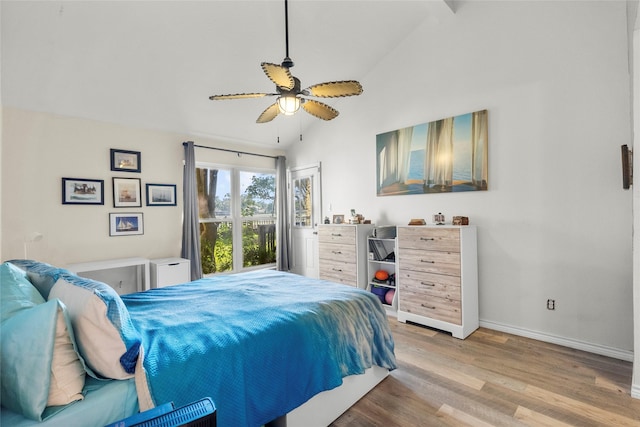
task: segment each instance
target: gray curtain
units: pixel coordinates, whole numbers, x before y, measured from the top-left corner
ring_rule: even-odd
[[[191,270],[191,280],[197,280],[202,278],[202,273],[200,249],[200,243],[198,198],[195,165],[194,143],[191,141],[183,143],[185,160],[183,176],[183,222],[182,245],[181,256],[190,260]]]
[[[289,213],[288,209],[287,196],[286,159],[283,155],[276,158],[276,180],[277,218],[276,231],[277,241],[276,245],[277,251],[277,269],[281,271],[289,271],[290,267],[289,251],[290,247],[290,240],[288,223],[287,219]]]

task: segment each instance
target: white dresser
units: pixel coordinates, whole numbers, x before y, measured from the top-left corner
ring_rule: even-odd
[[[397,228],[398,298],[398,320],[403,322],[410,321],[446,331],[451,332],[454,337],[464,339],[479,327],[477,255],[477,239],[475,226],[402,226]]]
[[[160,288],[183,283],[190,282],[190,260],[182,258],[168,257],[170,258],[164,258],[152,259],[149,261],[151,281],[151,288]]]
[[[318,228],[319,260],[319,278],[366,289],[367,285],[367,237],[372,231],[375,226],[368,224],[362,224],[326,225],[322,224]]]

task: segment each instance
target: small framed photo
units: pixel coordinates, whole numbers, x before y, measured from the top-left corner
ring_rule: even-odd
[[[109,213],[110,232],[109,236],[115,236],[140,235],[144,234],[143,213]]]
[[[343,224],[344,222],[344,215],[333,215],[333,224]]]
[[[136,151],[132,151],[115,149],[110,149],[111,165],[111,171],[136,172],[141,172],[141,153]]]
[[[176,185],[172,184],[148,184],[146,186],[146,194],[147,206],[176,206]]]
[[[142,207],[141,194],[141,180],[138,178],[119,178],[113,177],[113,193],[114,207],[118,208],[125,207]]]
[[[104,205],[104,180],[70,178],[62,178],[62,204],[85,204]]]

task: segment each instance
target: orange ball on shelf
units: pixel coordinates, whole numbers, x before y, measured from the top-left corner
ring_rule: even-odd
[[[382,281],[387,280],[389,277],[389,275],[387,271],[382,270],[378,270],[375,274],[375,278]]]

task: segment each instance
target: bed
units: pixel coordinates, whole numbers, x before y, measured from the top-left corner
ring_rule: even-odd
[[[224,426],[260,426],[277,419],[280,426],[326,426],[383,379],[396,366],[393,341],[384,309],[376,295],[352,287],[272,270],[263,270],[213,277],[175,286],[121,296],[105,284],[76,276],[69,271],[36,261],[15,260],[2,264],[2,376],[2,425],[30,426],[55,425],[102,426],[136,413],[170,401],[179,406],[210,396],[216,405],[218,424]],[[18,337],[27,317],[33,316],[42,324],[35,311],[63,319],[83,374],[82,399],[51,407],[44,394],[34,402],[23,402],[19,393],[6,389],[14,384],[3,377],[23,372],[20,359],[5,351],[10,333]],[[11,297],[12,308],[5,308],[8,283],[19,282],[23,300],[18,303]],[[39,379],[37,386],[44,389],[48,382]],[[23,338],[14,338],[19,347]],[[28,388],[21,393],[34,394]],[[27,387],[19,383],[14,388]]]

